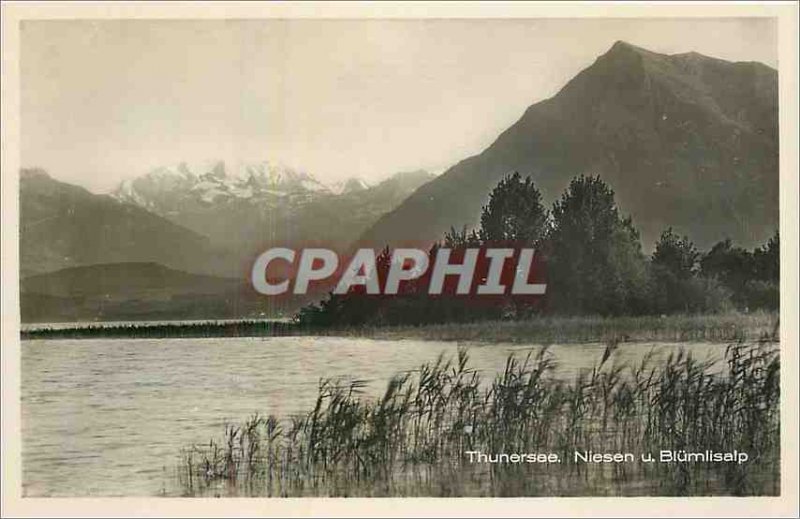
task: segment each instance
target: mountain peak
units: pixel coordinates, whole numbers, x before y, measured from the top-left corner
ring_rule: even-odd
[[[351,177],[333,184],[329,186],[330,191],[335,194],[347,194],[364,191],[370,187],[369,184],[362,179],[357,177]]]
[[[282,197],[294,194],[325,194],[330,190],[307,172],[269,161],[251,162],[235,162],[231,168],[222,160],[200,162],[192,165],[184,161],[176,165],[159,167],[142,176],[123,181],[111,195],[120,200],[133,203],[163,215],[175,209],[174,205],[197,203],[206,204],[221,201],[245,200],[254,203],[264,201],[269,204]],[[168,211],[161,206],[171,206]]]
[[[608,51],[597,58],[597,62],[610,62],[623,64],[633,62],[640,62],[645,60],[650,61],[654,59],[667,58],[667,55],[657,53],[624,41],[618,40],[612,45]]]
[[[23,178],[33,179],[37,178],[44,179],[51,179],[50,175],[43,169],[39,168],[22,168],[20,171],[20,176]]]
[[[421,188],[364,234],[360,243],[395,243],[439,240],[451,226],[475,225],[491,191],[509,170],[532,176],[546,203],[556,200],[574,176],[587,171],[595,172],[614,188],[620,209],[633,217],[647,250],[668,224],[681,229],[701,247],[709,246],[726,233],[747,246],[762,242],[771,235],[777,218],[777,116],[777,73],[765,67],[749,66],[697,54],[671,55],[650,51],[619,40],[573,78],[553,97],[533,104],[484,151],[459,162]]]
[[[618,39],[610,48],[607,52],[599,57],[597,61],[610,57],[621,60],[626,57],[631,58],[631,57],[646,58],[648,64],[652,64],[658,66],[667,63],[676,63],[680,61],[703,62],[731,63],[725,60],[708,56],[698,52],[693,51],[671,54],[666,54],[652,51]]]
[[[610,51],[614,51],[621,52],[619,51],[638,50],[642,50],[642,49],[625,41],[621,40],[617,40],[610,49]]]

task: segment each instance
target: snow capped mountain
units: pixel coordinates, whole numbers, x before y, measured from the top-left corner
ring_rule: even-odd
[[[336,182],[330,185],[330,190],[335,194],[339,194],[339,195],[352,193],[362,191],[373,187],[368,183],[360,178],[352,177],[342,181]]]
[[[189,203],[210,204],[237,201],[249,201],[274,205],[279,199],[288,198],[302,201],[319,194],[333,194],[335,190],[325,185],[306,172],[273,162],[237,163],[231,169],[222,161],[192,165],[185,162],[171,166],[160,167],[143,176],[122,182],[112,193],[112,197],[161,213],[168,213]]]
[[[140,177],[122,182],[111,194],[116,200],[135,205],[208,238],[217,246],[234,251],[248,261],[268,243],[293,243],[320,239],[347,244],[385,213],[395,207],[412,192],[432,177],[426,173],[399,173],[375,185],[370,185],[356,177],[328,185],[324,184],[307,172],[271,161],[227,163],[222,160],[197,164],[183,163],[157,168]]]

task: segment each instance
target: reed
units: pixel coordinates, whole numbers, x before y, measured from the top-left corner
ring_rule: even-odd
[[[133,322],[121,324],[103,324],[52,326],[43,325],[33,329],[21,330],[20,335],[22,340],[46,339],[99,339],[130,338],[153,339],[176,338],[217,338],[303,335],[304,330],[294,322],[259,320],[242,320],[223,322],[210,321],[202,322],[185,322],[159,323]]]
[[[315,404],[307,414],[282,421],[275,417],[253,416],[239,426],[227,426],[221,439],[183,449],[177,477],[185,495],[292,496],[555,496],[638,495],[775,495],[779,493],[779,358],[776,344],[767,336],[755,343],[733,342],[718,363],[696,361],[687,350],[674,354],[657,364],[651,356],[634,366],[624,366],[615,360],[616,341],[610,341],[600,363],[567,383],[553,377],[554,362],[546,347],[523,358],[509,356],[504,370],[489,381],[469,365],[468,353],[462,349],[455,359],[442,358],[390,379],[382,398],[363,398],[364,381],[323,380]],[[747,463],[698,461],[683,463],[645,462],[640,456],[650,452],[657,461],[660,451],[747,452]],[[469,450],[488,454],[550,453],[558,456],[557,463],[482,463],[470,460]],[[576,459],[575,452],[633,453],[636,460],[624,463],[585,463]]]
[[[519,320],[432,324],[420,326],[398,326],[353,328],[346,330],[348,335],[384,339],[414,339],[467,342],[540,343],[571,343],[616,341],[627,342],[721,342],[754,341],[763,335],[773,333],[780,319],[777,312],[755,311],[750,313],[731,312],[715,314],[683,314],[636,316],[536,316],[532,318]]]
[[[153,323],[101,324],[79,326],[45,327],[20,331],[22,340],[47,339],[139,338],[202,338],[300,336],[336,336],[394,340],[403,339],[498,343],[566,343],[620,341],[696,342],[700,341],[723,342],[758,339],[763,333],[770,333],[776,328],[779,317],[777,312],[757,311],[748,313],[732,313],[650,316],[537,316],[521,320],[464,322],[410,326],[364,326],[352,327],[332,326],[328,327],[303,325],[297,322],[244,320],[231,322]]]

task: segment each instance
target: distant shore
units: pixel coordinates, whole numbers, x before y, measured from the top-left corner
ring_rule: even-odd
[[[494,321],[377,327],[325,328],[304,326],[290,321],[272,321],[258,320],[191,322],[125,323],[79,325],[71,326],[64,324],[51,328],[45,326],[21,331],[21,340],[47,339],[200,338],[311,336],[333,336],[367,338],[386,340],[416,340],[509,343],[605,342],[611,340],[627,342],[663,341],[668,342],[721,342],[737,340],[754,340],[777,337],[779,316],[777,312],[758,311],[750,313],[735,312],[716,314],[616,317],[582,316],[574,317],[552,316],[513,321]]]
[[[410,339],[444,341],[503,343],[565,343],[606,342],[612,340],[623,342],[643,342],[652,341],[675,342],[722,342],[743,340],[778,339],[779,312],[758,311],[750,313],[735,312],[719,314],[605,317],[595,316],[582,316],[570,317],[554,316],[515,321],[487,321],[483,322],[434,324],[422,326],[372,327],[347,330],[347,335],[392,340]]]

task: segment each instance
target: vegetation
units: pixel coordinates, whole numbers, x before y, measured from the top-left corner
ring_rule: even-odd
[[[701,273],[704,277],[716,280],[729,291],[732,303],[739,308],[779,308],[779,274],[780,268],[779,235],[777,230],[775,234],[765,245],[751,252],[733,245],[729,238],[718,243],[700,260]]]
[[[256,415],[240,426],[227,425],[222,439],[184,448],[178,478],[186,495],[309,496],[513,496],[632,495],[777,495],[779,491],[779,360],[775,346],[768,337],[756,344],[735,343],[728,347],[723,363],[701,362],[684,352],[672,354],[657,367],[649,355],[638,366],[628,367],[614,362],[615,343],[609,343],[600,363],[571,382],[558,381],[552,375],[555,364],[545,348],[522,359],[510,355],[503,371],[490,381],[470,366],[467,353],[461,350],[456,360],[440,360],[391,379],[382,398],[368,401],[360,396],[364,381],[321,380],[317,402],[309,412],[285,422]],[[747,453],[748,462],[659,462],[660,451]],[[470,459],[469,450],[490,454],[537,453],[558,455],[558,463],[481,463]],[[636,459],[623,463],[583,463],[575,457],[575,452],[632,453]],[[643,462],[641,455],[651,453],[656,462]]]
[[[598,313],[608,315],[619,315],[639,312],[645,299],[645,263],[638,235],[630,218],[622,218],[615,204],[613,191],[598,177],[580,177],[574,179],[560,200],[554,204],[552,223],[546,246],[549,300],[548,310],[558,313],[577,314]]]
[[[754,321],[767,319],[769,329],[775,317],[779,304],[779,236],[777,232],[767,243],[750,252],[724,239],[702,254],[687,236],[680,236],[670,227],[663,232],[650,258],[642,253],[639,236],[630,217],[622,217],[615,203],[613,190],[598,177],[576,177],[550,211],[542,206],[540,193],[532,181],[515,173],[504,178],[492,192],[488,204],[482,209],[480,229],[453,229],[428,251],[432,261],[440,247],[453,249],[451,261],[456,262],[468,247],[536,247],[535,268],[543,268],[548,287],[546,296],[494,296],[488,297],[448,296],[431,297],[427,290],[430,274],[401,284],[398,296],[389,297],[369,296],[358,285],[345,294],[330,294],[326,300],[302,308],[292,323],[256,321],[222,323],[104,326],[22,332],[22,338],[282,336],[308,334],[384,335],[380,328],[402,329],[414,337],[495,341],[601,340],[617,336],[634,340],[685,340],[685,336],[713,340],[730,340],[746,336]],[[376,259],[376,277],[383,283],[391,265],[391,251],[387,246]],[[748,315],[758,313],[748,324],[730,323],[730,316]],[[600,334],[587,337],[587,330],[597,329],[596,319],[619,318],[602,323]],[[486,258],[479,261],[475,272],[487,272]],[[621,323],[626,323],[619,332],[613,331]]]
[[[548,213],[541,203],[541,195],[530,177],[523,179],[517,171],[500,181],[491,194],[488,204],[483,208],[481,216],[480,239],[484,242],[514,242],[532,245],[539,244],[547,229]]]
[[[522,320],[501,320],[415,325],[308,326],[298,322],[260,321],[174,323],[76,326],[63,328],[47,327],[21,331],[21,339],[26,339],[161,338],[271,337],[311,335],[357,337],[380,339],[406,339],[495,343],[518,343],[535,344],[622,341],[695,342],[699,341],[722,342],[758,339],[761,335],[777,330],[778,314],[774,312],[756,311],[748,313],[730,312],[711,315],[699,314],[674,314],[663,316],[544,316]]]
[[[399,296],[390,298],[371,297],[356,289],[346,294],[330,294],[326,300],[303,308],[296,318],[304,325],[322,327],[421,325],[499,320],[523,320],[533,317],[590,315],[615,316],[682,314],[714,314],[735,309],[746,313],[758,309],[777,310],[779,303],[779,237],[777,233],[763,246],[749,252],[724,239],[706,253],[701,253],[687,237],[666,228],[649,259],[643,254],[638,233],[631,218],[622,216],[615,203],[613,190],[598,177],[577,176],[549,212],[542,206],[540,193],[530,178],[514,173],[499,181],[482,211],[480,229],[452,229],[429,252],[432,259],[440,247],[452,248],[455,263],[465,249],[497,246],[532,247],[537,249],[536,266],[546,272],[547,294],[542,297],[430,297],[426,291],[427,276],[403,283]],[[385,281],[391,255],[387,247],[379,259],[376,274],[381,284]],[[479,262],[476,272],[486,272]]]
[[[416,326],[411,325],[354,327],[333,333],[389,340],[428,340],[484,343],[567,344],[614,341],[627,342],[708,342],[753,341],[766,334],[777,335],[779,320],[777,313],[757,311],[745,314],[735,312],[711,315],[700,315],[674,314],[667,316],[631,316],[613,317],[591,316],[547,316],[525,320],[487,321],[467,323],[447,323]]]
[[[46,327],[21,331],[21,339],[79,339],[102,338],[183,338],[216,337],[271,336],[281,336],[294,335],[302,333],[299,326],[295,323],[279,321],[250,321],[245,320],[230,322],[183,322],[153,324],[137,323],[114,325],[99,325],[63,327]]]

